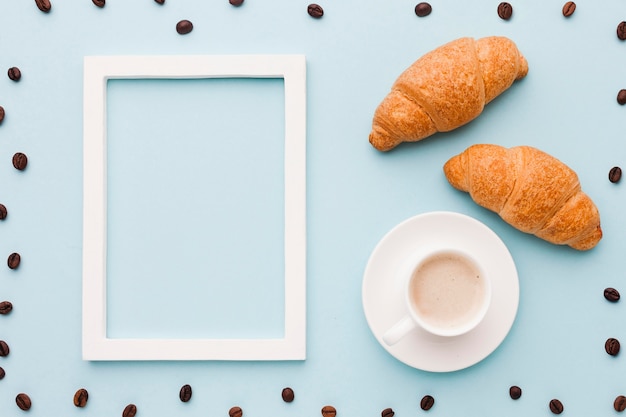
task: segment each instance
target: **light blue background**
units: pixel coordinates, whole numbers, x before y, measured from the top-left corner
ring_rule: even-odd
[[[0,3],[0,69],[18,65],[24,76],[18,84],[0,75],[0,103],[8,113],[0,129],[0,201],[8,207],[9,217],[0,224],[0,255],[18,251],[24,260],[18,271],[0,271],[0,298],[12,301],[16,309],[0,321],[0,339],[8,341],[12,353],[0,361],[7,374],[0,384],[0,415],[23,416],[13,400],[18,392],[27,392],[33,400],[32,416],[120,415],[126,403],[136,403],[141,416],[227,415],[230,406],[241,405],[246,416],[318,415],[322,405],[333,404],[341,416],[378,415],[383,408],[392,407],[398,417],[425,414],[418,407],[422,395],[432,394],[436,406],[426,414],[436,416],[549,416],[548,400],[559,397],[569,416],[612,415],[614,397],[626,393],[624,356],[610,357],[603,350],[608,336],[626,341],[624,301],[611,305],[601,296],[604,288],[612,285],[626,293],[623,250],[624,212],[623,184],[611,184],[606,177],[611,166],[623,164],[626,145],[623,135],[626,108],[616,105],[616,92],[626,87],[626,45],[615,37],[616,24],[626,19],[626,7],[620,0],[578,1],[576,13],[567,20],[560,14],[564,1],[513,1],[514,16],[506,22],[496,16],[497,2],[432,1],[433,14],[420,19],[412,12],[416,2],[365,0],[321,3],[326,15],[318,21],[306,15],[307,2],[288,0],[247,1],[238,9],[226,1],[168,0],[162,7],[150,0],[109,0],[103,10],[88,1],[54,0],[51,14],[41,13],[32,1]],[[305,54],[307,58],[307,274],[307,360],[302,362],[83,362],[80,356],[82,212],[82,60],[85,55],[130,54],[251,54]],[[368,330],[361,304],[361,278],[369,255],[384,234],[404,219],[430,210],[452,210],[471,215],[491,227],[509,247],[520,273],[520,308],[511,333],[495,353],[477,365],[459,372],[432,374],[407,367],[386,353]],[[479,119],[460,129],[382,154],[367,143],[373,112],[399,73],[425,52],[460,36],[504,35],[513,38],[529,61],[530,74],[487,107]],[[516,231],[448,185],[440,169],[445,161],[471,144],[533,145],[553,154],[578,172],[582,185],[600,208],[605,237],[596,249],[583,253],[549,244]],[[264,158],[276,157],[272,149],[252,145],[235,150],[240,159],[261,151]],[[72,406],[73,393],[82,386],[91,392],[86,410]],[[28,170],[19,173],[11,165],[11,156],[20,150],[29,156]],[[176,22],[185,18],[195,23],[193,32],[183,37],[175,33]],[[190,404],[178,401],[178,389],[187,382],[195,391]],[[285,385],[295,388],[296,401],[284,404],[279,394]],[[519,401],[510,400],[507,389],[515,383],[525,391]],[[212,194],[194,196],[198,204],[213,204]],[[246,187],[257,179],[251,170]]]

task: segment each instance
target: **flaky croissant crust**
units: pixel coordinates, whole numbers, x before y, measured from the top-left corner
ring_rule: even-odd
[[[462,191],[468,192],[476,203],[499,214],[507,223],[524,232],[532,234],[554,244],[567,245],[579,250],[587,250],[595,247],[602,237],[599,212],[592,200],[582,191],[577,174],[562,162],[546,153],[530,146],[520,146],[507,149],[497,145],[480,144],[472,146],[446,162],[443,169],[446,177],[452,186]]]

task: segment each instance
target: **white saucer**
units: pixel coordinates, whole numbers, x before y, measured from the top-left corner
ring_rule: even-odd
[[[415,216],[401,223],[388,232],[378,244],[371,255],[365,270],[362,290],[363,306],[367,322],[377,340],[391,355],[411,367],[432,372],[448,372],[462,369],[478,363],[494,351],[506,337],[515,319],[519,302],[519,285],[517,272],[512,256],[500,238],[488,227],[474,218],[454,212],[431,212]],[[469,252],[483,265],[488,276],[492,277],[492,301],[484,320],[472,331],[460,336],[445,338],[432,335],[418,328],[391,347],[382,341],[382,335],[407,313],[402,294],[402,282],[396,270],[406,258],[420,248],[451,245]]]

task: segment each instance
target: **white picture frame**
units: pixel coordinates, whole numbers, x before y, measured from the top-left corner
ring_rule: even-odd
[[[113,360],[304,360],[306,356],[306,61],[304,55],[194,55],[190,56],[88,56],[84,58],[83,217],[83,260],[82,355],[84,360],[94,361]],[[151,78],[180,79],[224,78],[282,78],[284,82],[285,134],[284,153],[284,302],[284,337],[277,339],[177,339],[107,338],[106,254],[107,249],[106,126],[107,80],[112,79],[147,79]]]

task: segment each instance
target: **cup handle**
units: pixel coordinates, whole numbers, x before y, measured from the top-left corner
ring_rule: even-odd
[[[388,330],[383,334],[383,340],[388,346],[392,346],[398,342],[406,335],[411,331],[416,328],[416,324],[412,318],[408,315],[406,315]]]

